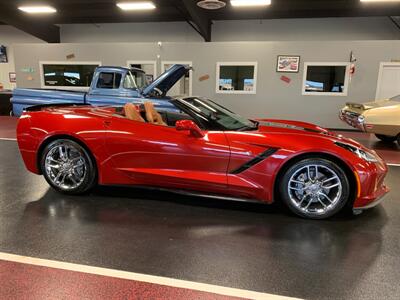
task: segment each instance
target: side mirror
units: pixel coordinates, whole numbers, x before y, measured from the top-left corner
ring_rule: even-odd
[[[189,120],[181,120],[177,121],[175,126],[177,131],[190,131],[190,136],[197,137],[195,138],[200,138],[204,137],[204,135],[202,131],[193,121]]]

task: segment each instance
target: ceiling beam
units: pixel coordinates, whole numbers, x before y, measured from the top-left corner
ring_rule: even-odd
[[[31,17],[23,15],[18,12],[2,8],[0,11],[0,22],[7,24],[12,26],[36,37],[49,43],[60,43],[60,28],[50,23],[43,22]]]
[[[210,18],[202,11],[202,9],[197,6],[196,1],[190,0],[180,0],[181,6],[185,9],[181,11],[185,16],[188,23],[204,38],[205,42],[211,42],[211,32],[212,22]]]
[[[398,29],[400,30],[400,16],[389,16],[389,18],[397,28]]]

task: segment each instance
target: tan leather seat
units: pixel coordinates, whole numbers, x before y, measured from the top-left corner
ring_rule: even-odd
[[[151,102],[145,102],[144,105],[146,114],[146,118],[148,122],[154,124],[158,125],[167,126],[167,125],[162,118],[162,116],[158,113],[154,107],[154,104]]]
[[[145,121],[141,116],[139,110],[135,105],[131,103],[127,103],[124,107],[125,115],[127,119],[140,122],[145,122]]]

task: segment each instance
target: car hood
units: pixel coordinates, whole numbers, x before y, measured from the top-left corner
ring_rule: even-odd
[[[356,103],[350,102],[346,103],[346,106],[352,110],[363,110],[363,111],[372,109],[376,108],[393,106],[400,105],[400,102],[391,100],[389,99],[385,99],[383,100],[375,101],[364,103]]]
[[[261,119],[259,120],[255,120],[259,122],[259,127],[257,131],[247,132],[251,138],[248,138],[249,143],[263,145],[267,143],[270,146],[275,146],[279,148],[279,144],[272,145],[276,142],[287,144],[291,144],[295,141],[300,144],[305,143],[310,143],[310,146],[318,147],[318,141],[342,142],[361,148],[365,149],[365,147],[353,140],[342,136],[319,126],[310,123],[297,121],[268,119]]]
[[[143,96],[147,96],[152,93],[155,89],[159,89],[163,94],[164,97],[168,91],[184,76],[192,69],[190,66],[185,65],[175,64],[156,79],[149,85],[143,89],[142,94]]]

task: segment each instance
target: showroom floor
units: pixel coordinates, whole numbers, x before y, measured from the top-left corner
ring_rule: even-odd
[[[257,298],[273,299],[271,295],[313,299],[398,299],[400,295],[398,281],[400,262],[398,251],[400,244],[399,168],[400,158],[398,146],[386,147],[369,136],[357,133],[342,133],[375,147],[392,165],[386,182],[393,189],[383,204],[358,216],[343,214],[327,221],[313,221],[297,218],[281,207],[229,202],[130,188],[100,187],[88,196],[64,196],[50,189],[43,178],[29,173],[24,168],[14,138],[15,119],[0,116],[0,286],[0,299],[28,298],[33,299],[104,299],[108,298],[145,299],[230,299],[233,294],[243,298]],[[241,290],[225,289],[220,287],[236,288]]]

